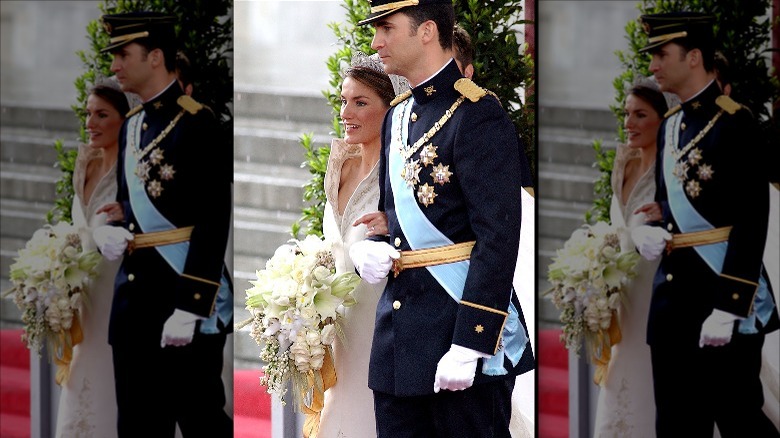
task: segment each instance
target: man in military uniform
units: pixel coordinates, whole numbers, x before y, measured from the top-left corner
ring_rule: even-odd
[[[407,77],[413,89],[395,99],[383,122],[379,209],[387,214],[389,235],[353,244],[350,254],[362,278],[375,283],[389,274],[388,283],[378,304],[369,371],[369,386],[374,392],[378,437],[437,437],[509,437],[511,395],[516,375],[532,369],[534,362],[521,307],[513,296],[512,281],[517,256],[521,214],[521,166],[516,131],[498,101],[461,74],[452,56],[454,13],[451,0],[422,0],[415,2],[374,1],[369,15],[361,24],[371,24],[377,29],[372,44],[385,65],[386,72]]]
[[[221,377],[225,339],[232,326],[232,286],[224,264],[231,209],[232,148],[219,141],[217,120],[211,111],[184,94],[176,79],[175,17],[154,13],[141,12],[102,16],[102,21],[111,38],[108,46],[101,50],[114,54],[111,67],[124,91],[137,93],[145,103],[130,111],[120,133],[117,206],[119,214],[112,218],[115,224],[95,231],[96,242],[106,258],[126,254],[116,277],[108,340],[112,344],[119,418],[119,437],[173,436],[177,422],[184,436],[232,437],[232,421],[224,410],[225,394]]]
[[[656,431],[658,436],[712,437],[714,423],[723,437],[757,436],[764,437],[778,436],[778,432],[762,411],[763,397],[759,376],[764,335],[778,328],[777,310],[762,264],[768,217],[768,187],[766,175],[757,164],[763,160],[757,125],[749,111],[722,93],[715,79],[712,17],[696,13],[674,13],[642,16],[641,20],[648,34],[648,45],[641,50],[653,54],[650,68],[663,91],[677,94],[683,103],[669,111],[659,131],[656,167],[656,200],[661,212],[660,220],[634,230],[632,236],[641,254],[650,260],[663,254],[654,281],[647,335],[651,350],[657,414]]]

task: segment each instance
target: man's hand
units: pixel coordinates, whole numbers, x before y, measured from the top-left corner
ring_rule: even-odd
[[[642,257],[648,260],[653,260],[660,256],[666,246],[666,242],[672,238],[671,234],[662,228],[646,225],[642,225],[634,228],[631,232],[631,237]]]
[[[175,309],[173,314],[167,319],[164,325],[161,340],[161,348],[168,345],[177,346],[183,346],[189,344],[192,340],[194,334],[195,326],[197,321],[205,318],[179,309]]]
[[[386,277],[391,269],[393,260],[400,257],[400,253],[390,245],[384,242],[366,240],[357,242],[350,247],[349,253],[354,265],[362,278],[371,284],[376,284]]]
[[[437,367],[434,384],[434,392],[437,393],[442,389],[455,391],[467,389],[472,386],[475,376],[478,359],[489,357],[487,354],[461,346],[453,344],[448,352],[439,361]]]
[[[722,346],[728,344],[731,339],[733,331],[734,323],[739,317],[730,313],[717,309],[713,309],[713,312],[707,317],[702,325],[699,344],[700,347],[709,346]]]
[[[112,261],[121,257],[127,247],[129,241],[133,240],[133,234],[124,228],[115,226],[103,225],[94,230],[92,235],[97,247],[105,259]]]

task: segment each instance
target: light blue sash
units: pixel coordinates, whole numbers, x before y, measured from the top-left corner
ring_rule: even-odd
[[[390,147],[388,164],[391,186],[395,202],[397,218],[410,246],[413,250],[450,245],[454,243],[431,223],[420,209],[416,201],[413,187],[408,187],[401,175],[404,163],[399,151],[401,145],[407,144],[409,120],[413,98],[409,98],[403,105],[395,108],[392,118],[392,141]],[[513,365],[517,365],[524,351],[528,338],[520,322],[517,310],[510,300],[507,319],[502,334],[503,347],[493,356],[484,361],[482,371],[486,375],[504,375],[508,373],[504,366],[504,356],[508,357]],[[456,302],[460,302],[465,284],[469,266],[469,260],[459,262],[425,267],[435,279]]]
[[[663,169],[667,190],[669,208],[678,226],[683,233],[710,230],[715,229],[691,204],[686,195],[681,181],[672,174],[676,161],[671,152],[678,144],[682,113],[678,112],[668,119],[665,141]],[[745,334],[758,333],[756,317],[764,326],[768,321],[774,308],[774,303],[770,296],[762,267],[758,289],[754,299],[754,312],[748,317],[742,320],[739,325],[739,332]],[[699,255],[717,276],[721,274],[728,245],[727,241],[703,245],[698,245],[693,247]]]
[[[128,120],[127,138],[124,160],[124,172],[128,188],[130,205],[139,226],[143,232],[155,232],[175,229],[176,227],[159,212],[148,197],[143,182],[135,173],[136,162],[133,150],[140,142],[143,117],[145,113],[141,111]],[[219,289],[216,300],[216,310],[210,318],[201,321],[200,328],[201,333],[208,334],[218,333],[217,322],[218,317],[226,327],[232,316],[233,307],[230,298],[230,285],[224,273],[221,278]],[[182,275],[189,248],[189,242],[181,242],[174,244],[155,246],[156,250],[177,274]]]

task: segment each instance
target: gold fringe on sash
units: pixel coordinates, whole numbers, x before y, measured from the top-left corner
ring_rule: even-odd
[[[130,253],[137,249],[165,245],[185,242],[189,240],[194,226],[190,226],[175,229],[156,232],[143,233],[135,234],[133,240],[128,242],[128,252]]]
[[[401,251],[401,257],[393,260],[392,270],[396,278],[400,272],[407,269],[432,266],[468,260],[476,241],[470,241],[461,243],[438,247],[407,251]]]
[[[303,431],[303,438],[317,438],[319,431],[321,416],[321,412],[324,407],[324,391],[334,386],[337,380],[333,359],[329,348],[326,348],[322,367],[316,371],[312,371],[308,378],[308,383],[313,389],[313,394],[311,406],[307,407],[304,403],[300,404],[301,411],[305,416]],[[317,386],[313,373],[320,373],[322,384],[322,391]]]
[[[667,241],[666,248],[667,254],[676,249],[715,243],[727,241],[732,227],[729,226],[694,232],[673,234],[671,240]]]

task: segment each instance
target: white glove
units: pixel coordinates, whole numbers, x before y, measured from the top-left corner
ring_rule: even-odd
[[[434,392],[437,393],[442,389],[455,391],[467,389],[472,386],[475,377],[477,362],[479,358],[486,358],[490,355],[454,344],[452,344],[450,349],[439,361],[437,367],[434,384]]]
[[[708,346],[722,346],[728,344],[731,340],[733,329],[733,322],[741,318],[730,313],[717,309],[713,309],[713,312],[707,317],[702,325],[699,343],[699,347]]]
[[[350,248],[349,253],[354,265],[360,274],[361,278],[372,284],[376,284],[386,277],[391,269],[393,260],[400,257],[400,253],[390,245],[384,242],[380,242],[368,240],[364,240],[354,243]]]
[[[642,225],[635,228],[631,231],[631,238],[642,256],[648,260],[653,260],[660,256],[666,246],[666,242],[672,238],[671,234],[662,228],[654,226]]]
[[[97,246],[104,258],[111,261],[115,260],[121,257],[127,247],[127,242],[134,239],[134,235],[124,228],[116,226],[104,225],[94,229],[92,236]]]
[[[196,322],[204,318],[198,315],[185,311],[179,309],[175,309],[173,314],[168,318],[164,324],[161,340],[161,348],[167,345],[178,346],[183,346],[189,344],[192,340],[194,333]]]

